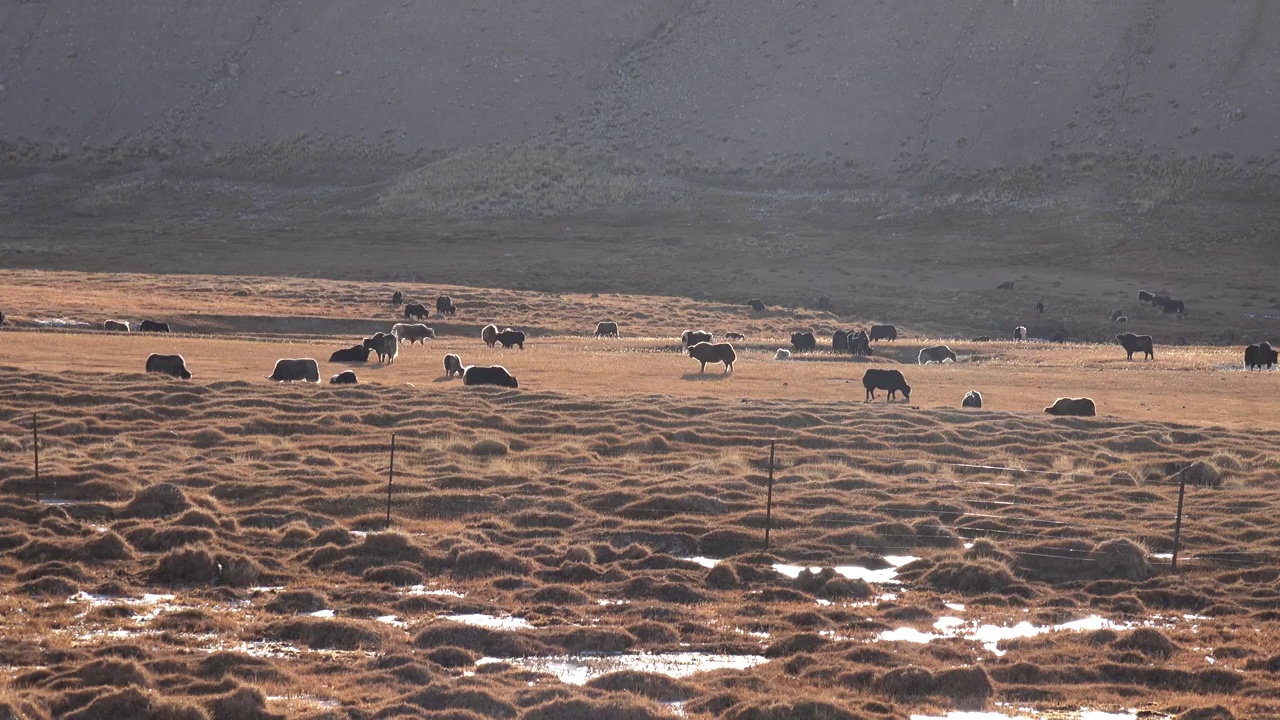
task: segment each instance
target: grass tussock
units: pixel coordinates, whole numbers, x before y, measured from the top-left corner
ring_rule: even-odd
[[[268,639],[296,643],[315,650],[377,650],[382,646],[387,633],[381,626],[344,619],[301,617],[271,623],[261,630],[262,636]]]

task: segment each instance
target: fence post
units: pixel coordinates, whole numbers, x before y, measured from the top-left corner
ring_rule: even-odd
[[[39,456],[38,421],[37,414],[33,413],[32,417],[33,439],[34,467],[34,487],[35,501],[39,504],[41,497]]]
[[[390,457],[388,482],[387,493],[386,526],[389,529],[391,525],[391,515],[392,487],[394,472],[395,440],[396,436],[394,431],[391,436]]]
[[[774,469],[774,464],[776,439],[771,441],[768,471],[768,485],[766,511],[766,522],[764,547],[767,551],[770,547],[771,523],[772,495],[773,491]]]
[[[1171,559],[1171,570],[1177,573],[1177,565],[1179,552],[1180,538],[1180,533],[1182,521],[1185,490],[1186,481],[1185,476],[1180,479],[1179,493],[1175,525],[1173,548]]]

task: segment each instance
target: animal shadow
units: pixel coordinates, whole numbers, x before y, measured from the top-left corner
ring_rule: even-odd
[[[681,379],[688,381],[719,381],[727,379],[732,376],[732,373],[702,373],[694,372],[683,375]]]

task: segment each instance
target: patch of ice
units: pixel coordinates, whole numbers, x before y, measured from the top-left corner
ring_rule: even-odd
[[[317,618],[335,618],[335,612],[331,609],[323,609],[306,614],[309,616]]]
[[[427,588],[423,585],[419,584],[408,587],[406,592],[410,595],[442,596],[458,598],[464,598],[466,594],[450,589],[435,589]]]
[[[621,670],[631,670],[665,675],[678,678],[701,672],[724,669],[746,669],[768,661],[761,655],[720,655],[691,652],[650,654],[638,653],[512,658],[505,659],[483,658],[477,664],[504,662],[525,670],[552,674],[567,684],[582,685],[596,677]]]
[[[502,617],[478,613],[460,614],[443,616],[443,619],[486,628],[501,630],[534,629],[534,627],[526,619],[508,616]]]
[[[684,559],[698,564],[709,569],[715,567],[720,561],[716,559],[699,556],[689,557]]]
[[[935,632],[924,632],[908,627],[899,628],[882,632],[876,637],[876,641],[903,641],[923,644],[947,637],[958,637],[979,642],[989,651],[998,656],[1004,655],[1005,651],[999,649],[998,645],[1006,640],[1031,637],[1050,632],[1086,632],[1104,629],[1122,630],[1133,628],[1137,624],[1116,622],[1094,615],[1056,625],[1037,625],[1024,621],[1011,626],[992,625],[966,621],[960,618],[947,616],[937,619],[933,626]]]

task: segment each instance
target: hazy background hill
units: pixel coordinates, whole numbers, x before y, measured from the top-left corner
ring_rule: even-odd
[[[1109,274],[1108,283],[1228,282],[1266,294],[1265,264],[1276,259],[1280,160],[1280,3],[1263,0],[786,0],[367,0],[225,0],[218,2],[25,0],[0,6],[0,244],[0,262],[9,265],[418,277],[551,288],[573,284],[645,291],[768,294],[798,300],[867,288],[866,268],[896,268],[907,262],[954,263],[961,273],[981,265]],[[884,281],[887,286],[987,286],[989,278],[926,275]],[[403,253],[449,245],[454,264],[405,266]],[[498,238],[529,243],[500,274],[490,268]],[[739,290],[745,272],[758,291]],[[288,249],[305,240],[305,257]]]

